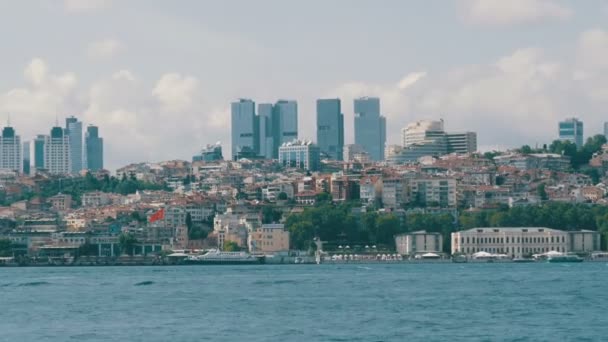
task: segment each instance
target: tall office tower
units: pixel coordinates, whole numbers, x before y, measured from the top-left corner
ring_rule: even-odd
[[[273,159],[273,151],[279,147],[275,146],[273,134],[273,105],[268,103],[258,104],[258,111],[259,145],[259,155],[267,159]]]
[[[70,139],[62,127],[52,127],[50,136],[45,136],[44,149],[44,164],[46,169],[52,174],[62,175],[69,174],[73,171],[71,156]]]
[[[23,160],[22,164],[23,174],[28,175],[30,175],[31,171],[31,143],[28,141],[22,143],[23,148],[22,151],[22,160]]]
[[[45,135],[39,135],[35,138],[34,143],[34,165],[37,170],[47,169],[46,168],[45,163],[45,159],[44,155],[45,151],[45,145],[47,138]]]
[[[272,154],[274,159],[278,159],[278,148],[283,144],[298,139],[298,109],[296,101],[288,100],[280,100],[275,103],[273,110],[272,121],[273,141],[274,144]]]
[[[14,127],[7,126],[2,131],[2,135],[0,138],[0,169],[5,169],[14,171],[20,173],[22,172],[22,148],[20,138],[15,132]]]
[[[608,122],[605,122],[604,125],[604,135],[608,140]]]
[[[560,121],[558,126],[559,132],[559,140],[568,141],[576,144],[578,148],[582,147],[584,142],[583,129],[583,122],[575,118],[570,118],[563,121]]]
[[[355,144],[362,146],[365,151],[369,153],[370,157],[373,161],[380,161],[384,159],[384,151],[386,139],[386,118],[380,115],[380,102],[379,98],[371,97],[363,97],[354,100],[355,122],[354,121],[355,131]]]
[[[85,161],[86,169],[91,171],[95,171],[102,170],[104,166],[103,159],[103,138],[99,137],[99,130],[97,126],[89,125],[87,129],[85,136]]]
[[[246,151],[258,154],[259,152],[259,137],[258,120],[255,114],[255,104],[252,100],[246,99],[241,99],[237,102],[233,102],[231,105],[231,140],[232,144],[231,149],[233,159],[236,160],[239,153]]]
[[[78,121],[77,117],[72,116],[66,119],[66,132],[69,138],[70,145],[71,163],[71,173],[77,174],[85,167],[82,160],[83,156],[83,139],[82,122]]]
[[[322,153],[329,155],[331,159],[338,160],[343,160],[344,138],[344,117],[341,111],[341,104],[340,99],[317,99],[317,143]]]

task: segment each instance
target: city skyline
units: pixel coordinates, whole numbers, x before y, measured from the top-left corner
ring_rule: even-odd
[[[548,143],[555,138],[555,123],[573,115],[585,122],[586,137],[603,131],[608,66],[602,57],[608,49],[607,5],[600,1],[577,2],[533,0],[523,2],[483,1],[446,1],[439,6],[427,6],[425,2],[387,2],[383,7],[369,1],[293,4],[289,6],[278,1],[219,3],[184,2],[179,8],[160,3],[147,4],[143,13],[138,1],[123,3],[112,1],[76,2],[44,1],[0,4],[0,23],[9,53],[1,69],[5,76],[0,82],[0,116],[12,115],[12,120],[24,141],[33,139],[37,133],[44,132],[56,116],[76,116],[81,122],[98,124],[106,139],[107,168],[114,169],[130,162],[188,158],[206,144],[221,140],[227,153],[230,149],[230,102],[240,97],[254,98],[263,104],[284,97],[298,101],[300,138],[315,138],[315,100],[319,98],[341,98],[345,125],[344,144],[354,143],[352,99],[363,96],[380,97],[387,122],[387,144],[399,143],[401,129],[408,123],[423,119],[447,119],[455,131],[471,130],[479,132],[479,149]],[[280,13],[277,22],[249,25],[261,13]],[[17,29],[31,44],[23,45],[9,35]],[[126,30],[135,12],[140,19],[140,29]],[[360,25],[369,17],[383,17],[382,25]],[[44,39],[39,36],[38,25],[48,27],[48,36],[63,38]],[[174,54],[160,58],[159,46],[170,48]],[[228,13],[238,19],[229,24],[218,20]],[[312,18],[319,27],[300,30]],[[322,3],[326,6],[321,14],[317,9]],[[90,22],[83,31],[74,29]],[[166,34],[168,26],[175,34]]]

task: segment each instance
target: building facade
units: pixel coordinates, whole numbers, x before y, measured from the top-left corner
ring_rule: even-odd
[[[425,206],[455,207],[457,204],[457,183],[455,179],[445,178],[414,178],[409,180],[409,188],[410,192],[409,196],[409,200]]]
[[[232,158],[236,159],[237,154],[244,149],[249,149],[257,154],[260,148],[257,146],[258,136],[258,124],[255,113],[255,104],[252,100],[246,99],[239,99],[239,101],[231,103],[231,126]]]
[[[53,127],[50,136],[45,136],[44,147],[44,168],[48,170],[52,174],[57,174],[61,175],[70,174],[73,170],[72,165],[70,143],[69,136],[65,134],[64,130],[60,127]]]
[[[35,138],[34,143],[34,164],[35,168],[39,170],[44,169],[46,168],[45,163],[45,159],[44,155],[45,151],[45,144],[47,140],[46,136],[44,135],[39,135]]]
[[[72,115],[71,117],[66,118],[66,128],[65,134],[67,134],[69,141],[71,161],[71,173],[76,174],[80,172],[84,168],[83,157],[83,137],[82,122]]]
[[[0,138],[0,169],[5,169],[21,173],[23,170],[22,147],[20,137],[16,133],[13,127],[7,126],[2,131],[2,135]]]
[[[208,162],[219,161],[223,160],[222,147],[219,142],[214,145],[208,145],[202,149],[199,155],[193,156],[192,161],[195,162]]]
[[[85,165],[87,170],[94,171],[102,170],[104,167],[104,158],[103,139],[99,135],[99,130],[97,126],[91,126],[93,125],[87,127],[87,131],[85,135]]]
[[[328,155],[331,159],[338,160],[343,160],[344,136],[344,117],[341,111],[341,104],[340,99],[319,99],[316,104],[317,116],[317,143],[322,153]]]
[[[22,143],[22,155],[23,165],[22,170],[23,168],[23,174],[28,175],[32,174],[31,173],[31,165],[32,167],[31,158],[31,143],[28,141]]]
[[[461,153],[459,154],[473,153],[477,151],[477,133],[473,132],[464,132],[460,133],[446,133],[447,143],[447,152],[450,153]]]
[[[354,121],[355,131],[355,144],[361,146],[369,155],[373,161],[380,161],[384,160],[384,151],[386,140],[386,118],[380,114],[380,100],[376,97],[363,97],[354,100],[354,105],[355,117]]]
[[[570,232],[542,227],[519,227],[489,228],[483,227],[457,232],[451,234],[451,246],[452,254],[458,254],[471,255],[478,252],[484,252],[496,254],[504,254],[516,258],[554,251],[565,253],[576,253],[596,251],[600,249],[600,236],[598,232],[588,231],[580,231]]]
[[[289,241],[290,239],[290,235],[288,231],[286,231],[283,224],[263,224],[263,225],[253,228],[249,225],[248,238],[248,248],[251,253],[272,253],[289,251],[290,247]]]
[[[298,168],[313,171],[319,170],[320,166],[320,148],[309,141],[305,141],[295,140],[288,143],[284,143],[279,149],[279,163],[285,167]]]
[[[434,253],[439,254],[443,253],[443,239],[441,233],[429,233],[425,231],[418,231],[414,232],[401,234],[395,236],[396,249],[399,254],[413,256],[419,254]]]
[[[583,122],[575,118],[570,118],[559,122],[558,127],[559,139],[563,141],[569,141],[577,145],[578,149],[579,148],[583,147],[584,141]]]

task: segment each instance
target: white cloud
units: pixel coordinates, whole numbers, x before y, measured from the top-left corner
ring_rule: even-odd
[[[92,59],[111,59],[124,50],[124,44],[119,41],[115,39],[103,39],[105,40],[98,41],[91,43],[87,46],[87,56]]]
[[[106,8],[111,5],[112,0],[64,0],[63,4],[66,12],[75,13],[92,12]]]
[[[152,92],[165,109],[169,111],[179,111],[189,109],[198,100],[199,82],[195,77],[189,76],[183,76],[177,73],[166,73],[158,81]]]
[[[500,26],[525,23],[530,23],[548,19],[563,20],[570,18],[573,12],[568,8],[563,6],[552,0],[461,0],[461,9],[464,15],[466,21],[476,24],[494,26]]]

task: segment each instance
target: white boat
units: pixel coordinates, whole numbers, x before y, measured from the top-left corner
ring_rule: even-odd
[[[226,252],[220,251],[216,249],[213,249],[202,255],[192,255],[187,257],[184,261],[184,263],[189,264],[230,264],[234,265],[241,264],[259,264],[264,262],[264,258],[257,257],[250,254],[246,252]]]

